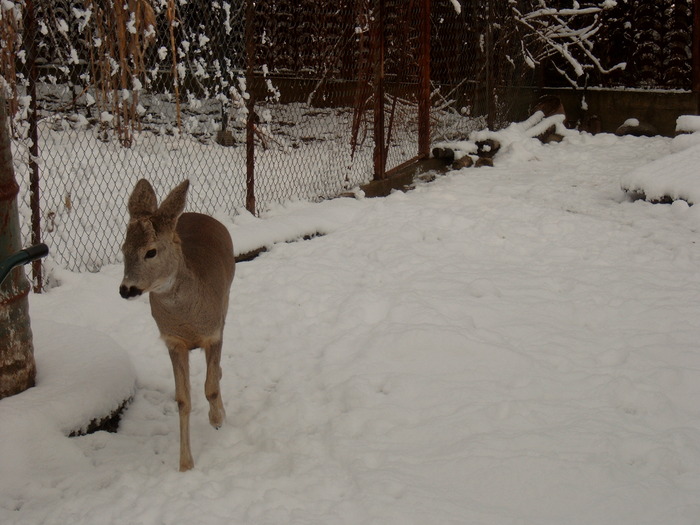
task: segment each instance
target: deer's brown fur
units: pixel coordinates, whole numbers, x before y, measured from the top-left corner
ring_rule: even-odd
[[[189,350],[201,347],[205,352],[207,368],[205,383],[205,393],[210,405],[209,415],[210,423],[217,428],[223,424],[225,413],[219,386],[221,375],[220,360],[224,325],[228,307],[230,287],[234,276],[235,263],[231,238],[226,228],[211,216],[195,213],[183,213],[189,184],[187,180],[175,187],[158,207],[155,191],[147,180],[141,179],[135,187],[127,204],[130,218],[123,247],[124,263],[124,276],[120,289],[121,297],[128,298],[149,292],[151,312],[169,352],[173,367],[180,422],[180,471],[190,470],[194,465],[190,449],[189,418],[191,408],[189,370]]]

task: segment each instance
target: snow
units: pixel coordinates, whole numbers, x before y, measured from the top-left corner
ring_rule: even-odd
[[[681,132],[692,133],[700,131],[700,116],[696,115],[683,115],[677,118],[676,132]]]
[[[673,201],[682,200],[691,205],[700,202],[700,172],[698,168],[700,164],[700,132],[690,135],[680,135],[673,140],[670,154],[629,172],[621,178],[621,185],[623,189],[631,193],[639,195],[650,201],[661,201],[665,199]]]
[[[532,159],[534,154],[533,145],[536,147],[539,143],[534,138],[554,132],[562,136],[578,136],[578,132],[565,127],[564,122],[566,117],[562,114],[555,114],[545,118],[543,111],[535,111],[526,121],[512,123],[500,131],[480,130],[470,133],[468,140],[435,142],[434,146],[454,150],[456,160],[466,155],[473,155],[478,151],[477,141],[495,140],[500,144],[501,152],[498,163],[502,166],[510,164],[518,164]],[[489,147],[484,147],[484,151],[490,151]]]
[[[138,112],[145,114],[143,131],[135,133],[133,148],[107,147],[83,116],[76,114],[69,119],[44,119],[39,124],[42,143],[39,162],[43,172],[51,175],[42,179],[43,240],[51,246],[55,263],[67,269],[97,271],[105,264],[119,263],[125,218],[123,210],[130,191],[138,178],[149,178],[161,192],[169,182],[190,178],[191,184],[188,205],[190,210],[213,214],[235,215],[246,203],[246,155],[244,147],[223,148],[213,141],[219,126],[212,115],[220,115],[222,105],[217,100],[193,101],[202,105],[201,109],[184,114],[183,133],[167,127],[175,118],[175,105],[158,97],[140,96]],[[266,210],[272,203],[298,199],[320,199],[346,192],[372,179],[372,140],[358,145],[353,156],[349,146],[353,111],[346,108],[315,108],[303,103],[258,105],[258,113],[263,119],[258,131],[270,141],[270,149],[255,157],[255,197],[258,210]],[[408,111],[397,111],[387,166],[395,166],[415,157],[415,131]],[[30,154],[21,143],[14,151],[17,176],[20,181],[19,209],[22,232],[29,238],[31,230],[31,201],[30,172],[26,163],[17,161]],[[245,130],[234,124],[230,130],[240,145],[245,143]],[[448,116],[447,126],[456,126],[457,117]],[[201,159],[195,170],[190,169],[193,157]],[[117,117],[104,111],[102,122]],[[460,117],[461,124],[475,122]],[[439,112],[440,118],[448,112]]]
[[[60,323],[34,316],[32,326],[37,366],[37,386],[19,395],[4,399],[0,404],[0,463],[3,475],[0,479],[0,493],[2,497],[2,513],[8,506],[21,507],[28,487],[36,487],[37,479],[54,474],[63,476],[71,469],[76,476],[90,466],[86,459],[65,436],[71,433],[85,430],[93,420],[99,420],[110,414],[134,394],[136,373],[128,354],[105,333],[69,324]]]
[[[258,259],[237,265],[224,341],[222,393],[228,414],[227,426],[217,431],[208,426],[203,357],[198,350],[191,355],[193,406],[191,425],[195,470],[178,473],[178,420],[170,362],[143,297],[126,303],[117,294],[122,267],[108,264],[98,273],[55,272],[60,285],[30,299],[40,377],[36,388],[0,402],[0,520],[2,524],[427,524],[696,524],[700,515],[700,272],[700,211],[682,202],[669,206],[629,200],[620,187],[621,177],[650,165],[660,175],[672,170],[677,155],[690,154],[669,138],[567,134],[561,143],[546,145],[513,129],[491,168],[465,168],[385,199],[346,198],[318,203],[292,203],[275,207],[259,219],[243,215],[225,220],[237,244],[270,246]],[[131,381],[123,354],[135,369],[136,387],[118,433],[66,438],[67,427],[85,422],[88,400],[111,407],[125,391],[107,386],[111,374],[74,371],[77,362],[120,371],[114,374],[123,388]],[[323,234],[305,242],[281,243],[314,233]]]

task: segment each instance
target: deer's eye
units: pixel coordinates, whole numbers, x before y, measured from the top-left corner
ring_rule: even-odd
[[[148,251],[147,251],[145,255],[145,258],[148,259],[155,257],[157,253],[157,251],[156,249],[152,249]]]

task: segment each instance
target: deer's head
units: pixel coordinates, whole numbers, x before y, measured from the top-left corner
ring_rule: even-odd
[[[136,185],[128,201],[129,221],[122,250],[124,257],[124,276],[119,290],[121,297],[128,298],[138,296],[146,292],[162,293],[170,289],[174,282],[182,256],[180,240],[176,232],[177,222],[185,207],[189,181],[186,180],[174,188],[158,207],[157,198],[152,186],[147,180],[141,179]]]

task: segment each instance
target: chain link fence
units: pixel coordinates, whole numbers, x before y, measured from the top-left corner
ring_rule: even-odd
[[[224,217],[263,212],[273,204],[295,199],[318,200],[343,194],[428,154],[431,140],[459,139],[482,127],[497,128],[524,115],[529,101],[518,88],[561,84],[567,64],[547,51],[536,29],[526,30],[542,2],[534,0],[143,0],[21,0],[0,6],[0,80],[10,102],[15,164],[21,184],[21,223],[27,243],[46,242],[57,265],[76,271],[97,271],[102,265],[117,262],[126,219],[126,199],[138,178],[148,178],[162,195],[185,177],[192,181],[188,208]],[[576,32],[593,24],[617,39],[599,38],[591,43],[606,68],[624,60],[632,65],[605,76],[587,69],[586,84],[688,88],[690,66],[688,21],[692,1],[660,2],[655,19],[635,0],[619,0],[616,8],[595,15],[594,23],[583,15],[569,24]],[[650,78],[648,37],[659,41],[657,79]],[[550,6],[570,9],[579,2],[552,1]],[[601,2],[580,2],[582,11]]]
[[[229,217],[247,211],[258,214],[274,203],[296,199],[315,200],[337,196],[386,173],[418,155],[419,28],[421,3],[396,0],[298,1],[272,0],[231,2],[203,0],[26,0],[2,11],[2,76],[11,100],[16,167],[22,185],[21,198],[22,227],[27,239],[49,243],[55,263],[72,270],[97,271],[102,265],[118,261],[128,194],[138,178],[147,178],[163,193],[185,177],[192,181],[188,208]]]

